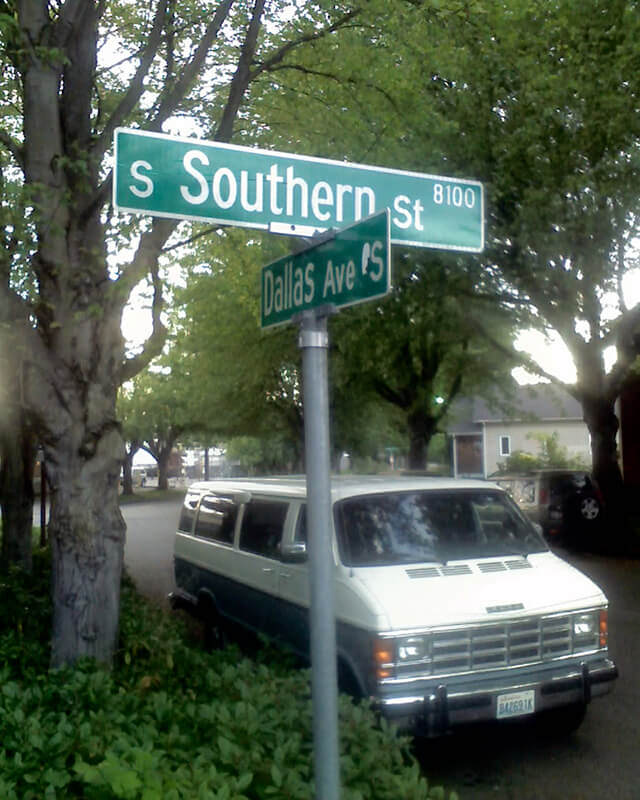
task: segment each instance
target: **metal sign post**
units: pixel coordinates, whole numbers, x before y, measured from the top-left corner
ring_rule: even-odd
[[[299,346],[303,357],[303,388],[305,443],[305,462],[307,481],[307,526],[308,530],[311,599],[310,608],[315,794],[316,800],[340,800],[337,694],[336,642],[333,585],[333,570],[330,463],[329,405],[328,394],[328,343],[327,316],[333,311],[330,306],[302,312],[297,318],[300,322]]]

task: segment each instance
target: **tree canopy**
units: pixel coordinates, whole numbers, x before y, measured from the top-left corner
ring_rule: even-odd
[[[512,311],[522,325],[533,325],[547,332],[554,331],[566,345],[576,365],[578,381],[565,387],[581,402],[592,440],[594,472],[612,506],[619,506],[620,474],[617,462],[615,400],[638,355],[640,307],[625,296],[625,279],[637,266],[634,244],[638,230],[638,28],[640,21],[637,2],[592,0],[577,7],[571,0],[496,2],[478,4],[452,3],[396,4],[382,27],[352,28],[342,34],[350,46],[325,54],[319,48],[313,68],[302,56],[284,79],[302,83],[318,141],[335,142],[334,116],[322,115],[322,108],[340,108],[344,115],[338,130],[357,127],[349,112],[359,118],[361,151],[383,163],[482,180],[486,188],[488,238],[483,264],[486,275],[493,277],[493,297]],[[372,68],[359,75],[356,65],[369,47]],[[604,352],[615,345],[618,360],[612,368],[605,366]],[[492,334],[481,313],[475,319],[479,331]],[[540,375],[545,371],[521,354],[520,359]],[[326,86],[318,81],[319,76],[334,78]],[[495,343],[511,358],[514,350]]]

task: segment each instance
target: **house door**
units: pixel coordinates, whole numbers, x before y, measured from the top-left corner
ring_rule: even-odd
[[[480,435],[466,435],[462,436],[458,435],[455,439],[456,453],[456,471],[458,476],[484,476],[483,465],[482,442]]]

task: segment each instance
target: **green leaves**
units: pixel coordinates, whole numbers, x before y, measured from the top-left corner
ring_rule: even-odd
[[[234,648],[208,653],[189,643],[189,634],[179,620],[145,603],[126,580],[122,589],[120,656],[112,673],[85,661],[73,669],[48,672],[46,657],[35,660],[39,667],[23,674],[20,663],[10,659],[0,674],[0,797],[4,800],[311,800],[313,792],[310,689],[308,672],[290,668],[267,647],[259,655],[264,663],[247,658]],[[342,783],[344,800],[427,800],[428,784],[410,755],[408,741],[397,736],[386,723],[379,724],[371,709],[340,697]],[[38,570],[32,578],[11,576],[7,586],[34,609],[49,589]],[[9,652],[4,641],[12,632],[0,627],[0,653]],[[47,647],[33,642],[46,656]],[[29,627],[24,644],[34,635]]]

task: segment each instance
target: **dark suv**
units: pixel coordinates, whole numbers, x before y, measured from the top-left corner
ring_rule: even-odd
[[[551,540],[579,541],[597,532],[603,517],[603,507],[600,491],[588,472],[578,470],[560,469],[536,470],[527,474],[502,474],[494,476],[492,480],[506,490],[533,521],[541,525],[545,537]]]

